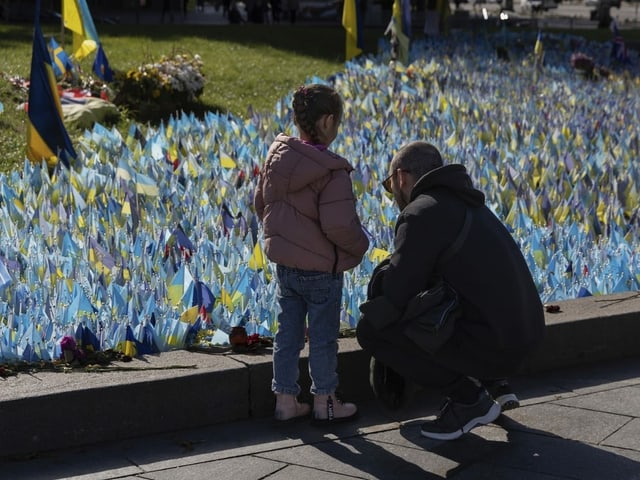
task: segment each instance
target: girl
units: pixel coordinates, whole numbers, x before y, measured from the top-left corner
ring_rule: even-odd
[[[300,392],[298,364],[300,354],[305,342],[305,323],[308,323],[309,351],[309,373],[312,381],[311,392],[314,396],[313,420],[319,423],[353,419],[357,412],[356,404],[339,402],[335,395],[338,379],[336,369],[343,272],[358,265],[368,248],[369,243],[356,212],[352,183],[349,175],[353,168],[346,160],[327,149],[336,137],[342,117],[342,100],[336,91],[326,85],[315,84],[301,87],[294,92],[292,104],[294,122],[299,132],[299,138],[279,134],[270,147],[254,197],[254,206],[264,228],[265,252],[268,258],[277,265],[278,298],[280,310],[274,344],[272,390],[276,396],[275,419],[283,421],[309,415],[311,405],[298,402],[297,397]]]

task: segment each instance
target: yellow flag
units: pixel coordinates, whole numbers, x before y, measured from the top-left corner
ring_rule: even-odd
[[[221,290],[221,294],[220,301],[227,309],[232,310],[234,305],[232,296],[225,290],[227,289],[222,288]]]
[[[381,262],[391,254],[387,251],[383,249],[377,248],[373,248],[370,254],[369,255],[370,260],[373,262],[379,263]]]
[[[254,269],[252,270],[266,269],[267,265],[266,257],[265,256],[260,245],[260,242],[256,242],[253,252],[248,264],[249,268]]]
[[[63,0],[63,10],[62,14],[64,26],[73,32],[73,56],[79,61],[97,49],[97,44],[98,40],[96,30],[87,5],[85,0]]]
[[[236,167],[236,163],[230,156],[225,153],[221,151],[220,154],[220,163],[223,168],[231,169]]]
[[[185,322],[192,324],[195,322],[198,316],[200,307],[197,305],[194,306],[184,311],[180,316],[180,321]]]
[[[342,25],[346,32],[346,47],[345,60],[348,61],[362,52],[360,36],[358,21],[359,18],[356,0],[345,0],[344,2],[342,16]]]
[[[405,32],[410,31],[410,25],[403,25],[402,8],[401,0],[394,0],[392,7],[392,18],[390,27],[392,27],[392,31],[395,35],[398,42],[398,59],[403,65],[408,66],[410,42],[409,36]],[[387,30],[389,32],[389,26]]]

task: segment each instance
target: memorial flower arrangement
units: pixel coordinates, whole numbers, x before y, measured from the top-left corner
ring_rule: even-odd
[[[587,78],[593,78],[597,77],[606,79],[611,76],[611,71],[607,68],[601,65],[596,64],[593,58],[581,52],[576,52],[571,55],[570,63],[572,68],[580,74]]]
[[[197,102],[204,89],[204,77],[201,58],[196,54],[178,53],[171,56],[163,56],[158,61],[145,64],[138,67],[117,73],[113,86],[117,93],[114,99],[114,103],[135,109],[142,104],[154,104],[159,107],[167,107],[172,108],[181,104]]]
[[[573,69],[578,70],[587,74],[590,75],[593,71],[595,64],[592,58],[585,54],[580,52],[576,52],[571,55],[570,63]]]

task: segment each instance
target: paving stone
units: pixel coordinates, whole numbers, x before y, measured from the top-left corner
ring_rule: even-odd
[[[353,477],[331,472],[297,466],[296,464],[292,466],[288,466],[268,477],[268,480],[291,480],[295,479],[314,480],[341,480],[348,479],[353,480]]]
[[[628,422],[628,417],[601,412],[593,411],[553,404],[541,404],[522,407],[507,412],[496,422],[510,430],[519,430],[537,433],[541,435],[556,436],[593,444],[598,444]],[[529,426],[535,426],[534,430]]]
[[[142,473],[142,469],[133,464],[121,455],[114,455],[91,449],[80,449],[67,452],[63,451],[40,455],[34,458],[0,462],[0,477],[4,480],[52,480],[56,479],[77,480],[105,480],[130,476]]]
[[[462,478],[482,478],[487,469],[487,465],[510,469],[518,472],[512,479],[528,478],[525,472],[545,475],[551,478],[557,478],[587,480],[638,480],[640,476],[640,463],[634,459],[600,447],[564,438],[547,436],[534,430],[528,432],[516,430],[508,431],[506,448],[495,449],[492,455],[465,469]],[[479,469],[478,477],[474,477],[475,469]]]
[[[548,384],[564,390],[579,394],[593,393],[605,389],[610,389],[625,386],[637,385],[639,381],[638,376],[640,369],[640,358],[628,358],[623,361],[616,361],[600,362],[596,364],[587,364],[577,367],[536,374],[533,378],[539,378]]]
[[[336,441],[299,447],[292,449],[259,454],[263,457],[293,465],[304,466],[319,470],[366,479],[391,478],[396,478],[404,480],[442,478],[436,474],[431,474],[434,470],[445,472],[455,467],[457,463],[427,452],[420,452],[413,448],[408,448],[387,444],[383,446],[376,442],[372,442],[362,438],[352,438]]]
[[[551,475],[543,473],[529,471],[492,464],[481,463],[460,471],[447,478],[458,480],[567,480],[567,477]]]
[[[631,386],[620,388],[614,388],[589,394],[580,395],[555,401],[554,403],[567,406],[599,411],[640,418],[640,386]]]
[[[208,462],[273,450],[284,449],[302,445],[304,441],[292,425],[288,428],[274,428],[269,420],[245,420],[196,429],[159,436],[152,439],[143,446],[137,443],[131,444],[126,456],[146,471],[151,471],[179,467],[190,464]],[[318,432],[314,438],[313,432],[306,437],[311,441],[324,441],[324,437]]]
[[[632,420],[605,440],[603,444],[627,449],[636,451],[636,452],[640,453],[640,419],[637,418]]]
[[[249,456],[247,457],[240,457],[219,461],[188,465],[155,472],[145,473],[143,478],[151,480],[229,480],[233,479],[242,480],[257,480],[265,478],[274,473],[286,467],[286,465],[279,462]]]
[[[598,447],[605,451],[607,451],[617,455],[634,461],[640,465],[640,451],[636,450],[630,450],[626,448],[620,448],[609,446],[604,444]],[[636,480],[640,480],[639,476]]]

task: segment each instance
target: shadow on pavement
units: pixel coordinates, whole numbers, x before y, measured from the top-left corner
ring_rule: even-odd
[[[614,450],[560,437],[556,435],[542,430],[531,428],[510,418],[506,415],[501,415],[494,424],[477,429],[454,441],[442,442],[426,439],[415,434],[420,422],[404,424],[399,433],[408,441],[430,453],[454,462],[456,466],[442,473],[447,478],[453,478],[457,480],[485,478],[500,479],[540,479],[572,478],[583,480],[600,480],[604,479],[633,480],[639,479],[640,463],[624,456],[616,454]],[[482,430],[482,437],[473,433]]]

